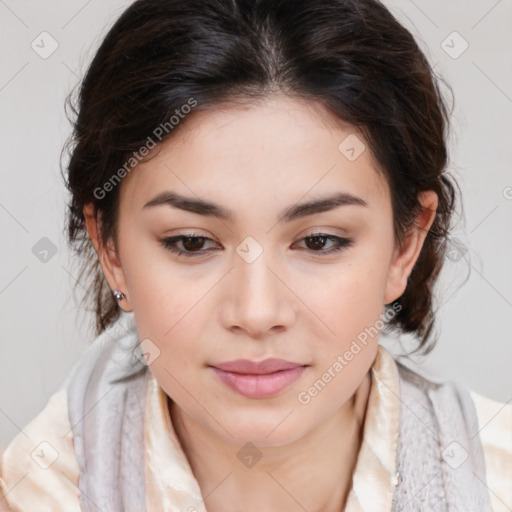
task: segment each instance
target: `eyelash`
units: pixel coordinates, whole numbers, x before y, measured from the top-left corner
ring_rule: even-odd
[[[202,256],[209,251],[193,251],[189,252],[180,250],[176,248],[176,244],[186,239],[194,239],[211,240],[210,238],[195,234],[191,234],[189,235],[179,235],[162,239],[161,244],[168,250],[180,256],[191,257],[195,257]],[[323,255],[328,255],[347,249],[353,245],[354,240],[349,238],[344,238],[324,233],[319,233],[315,232],[303,237],[300,241],[313,238],[323,238],[335,242],[336,246],[324,251],[309,250],[313,253]]]

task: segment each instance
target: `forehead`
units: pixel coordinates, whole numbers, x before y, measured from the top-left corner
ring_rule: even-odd
[[[338,190],[367,198],[368,203],[377,207],[379,203],[389,203],[390,197],[387,182],[379,170],[361,133],[353,127],[336,118],[318,104],[284,96],[273,96],[261,101],[242,104],[226,104],[193,112],[173,134],[153,151],[149,160],[137,166],[124,178],[121,190],[121,202],[139,208],[162,190],[178,190],[184,194],[205,197],[220,197],[225,202],[233,204],[269,199],[282,202],[286,196],[288,202],[306,196],[318,196]]]

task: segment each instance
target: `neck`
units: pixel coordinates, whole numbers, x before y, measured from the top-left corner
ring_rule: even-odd
[[[292,443],[280,446],[258,447],[262,458],[252,467],[245,467],[236,456],[240,447],[213,436],[211,432],[195,422],[178,408],[174,402],[169,401],[169,412],[177,435],[201,490],[208,512],[234,512],[243,508],[245,512],[278,511],[302,512],[306,510],[313,512],[338,512],[343,510],[352,484],[352,478],[361,444],[372,375],[368,372],[353,396],[330,418],[305,436]]]

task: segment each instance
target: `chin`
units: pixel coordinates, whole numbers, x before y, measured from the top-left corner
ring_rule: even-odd
[[[265,418],[260,417],[256,420],[254,411],[244,417],[237,416],[226,422],[228,433],[223,430],[219,430],[217,424],[216,429],[221,436],[229,443],[239,448],[249,442],[259,447],[277,447],[293,443],[308,433],[304,429],[304,424],[296,419],[294,413],[290,414],[290,408],[281,413],[269,415]]]

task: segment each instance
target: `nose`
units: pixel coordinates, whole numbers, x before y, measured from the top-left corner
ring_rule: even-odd
[[[234,332],[238,331],[255,339],[264,339],[290,327],[295,320],[297,309],[297,299],[286,283],[287,279],[286,274],[275,265],[269,265],[265,258],[265,252],[254,261],[249,263],[240,258],[235,259],[234,267],[230,273],[229,280],[225,284],[227,290],[221,313],[224,327]]]

